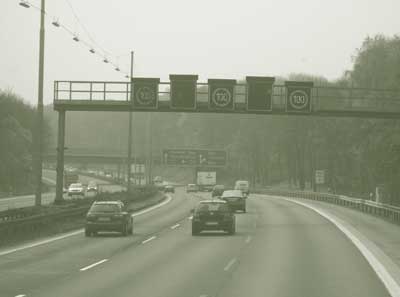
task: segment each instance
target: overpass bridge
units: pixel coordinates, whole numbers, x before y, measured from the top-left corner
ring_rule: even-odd
[[[98,149],[74,148],[67,148],[64,153],[64,161],[69,163],[92,164],[111,164],[118,165],[127,164],[127,159],[128,153],[121,151],[104,150]],[[54,147],[54,149],[47,152],[43,155],[44,161],[50,163],[55,163],[57,160],[57,151]],[[146,161],[144,156],[137,156],[136,159],[137,163],[142,164]],[[153,158],[153,164],[161,164],[161,157],[157,156]]]

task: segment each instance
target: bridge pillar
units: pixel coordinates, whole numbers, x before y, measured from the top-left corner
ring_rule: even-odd
[[[59,110],[58,113],[58,137],[57,152],[56,183],[56,194],[55,203],[61,203],[63,200],[63,185],[64,163],[64,157],[65,135],[65,118],[66,114],[65,110]]]

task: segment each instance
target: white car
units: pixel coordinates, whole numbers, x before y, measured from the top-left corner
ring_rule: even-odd
[[[76,195],[81,196],[85,196],[84,188],[82,184],[80,183],[74,183],[70,185],[68,189],[68,196],[72,196]]]

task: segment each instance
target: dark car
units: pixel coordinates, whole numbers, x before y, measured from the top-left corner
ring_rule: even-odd
[[[133,221],[132,217],[130,213],[126,211],[123,203],[119,201],[95,201],[92,205],[88,212],[86,217],[85,232],[85,236],[90,236],[96,234],[100,231],[110,231],[119,232],[126,236],[129,234],[133,234]]]
[[[173,186],[171,185],[166,185],[164,188],[164,192],[167,193],[167,192],[174,193],[175,193],[175,190]]]
[[[206,230],[219,230],[227,232],[232,236],[236,231],[236,222],[234,214],[226,202],[222,200],[202,200],[199,204],[193,211],[192,226],[192,235],[198,235],[201,231]]]
[[[224,185],[215,185],[212,191],[212,197],[218,197],[222,195],[225,189]]]
[[[221,197],[221,199],[227,202],[229,206],[233,211],[240,210],[244,212],[246,212],[246,196],[244,196],[242,191],[240,190],[228,190],[224,191]]]

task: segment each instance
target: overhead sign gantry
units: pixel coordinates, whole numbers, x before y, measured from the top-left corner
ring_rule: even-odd
[[[283,84],[275,84],[275,77],[247,76],[244,83],[238,82],[234,79],[210,79],[205,83],[198,83],[198,75],[169,75],[170,82],[161,82],[159,78],[139,78],[133,77],[130,82],[113,81],[54,81],[54,109],[59,112],[58,127],[58,148],[64,148],[65,128],[65,117],[66,111],[114,111],[137,112],[179,112],[284,115],[325,116],[346,117],[385,118],[400,119],[400,90],[393,90],[320,86],[314,86],[312,82],[287,81]],[[175,165],[192,162],[193,165],[220,166],[219,162],[224,162],[224,158],[218,158],[213,164],[212,158],[204,153],[200,159],[199,153],[187,152],[183,154],[170,151],[163,155],[165,164]],[[64,150],[57,150],[57,190],[56,199],[62,199],[62,176],[64,160]],[[187,159],[186,155],[195,156]],[[205,162],[201,163],[200,160],[209,160]]]

